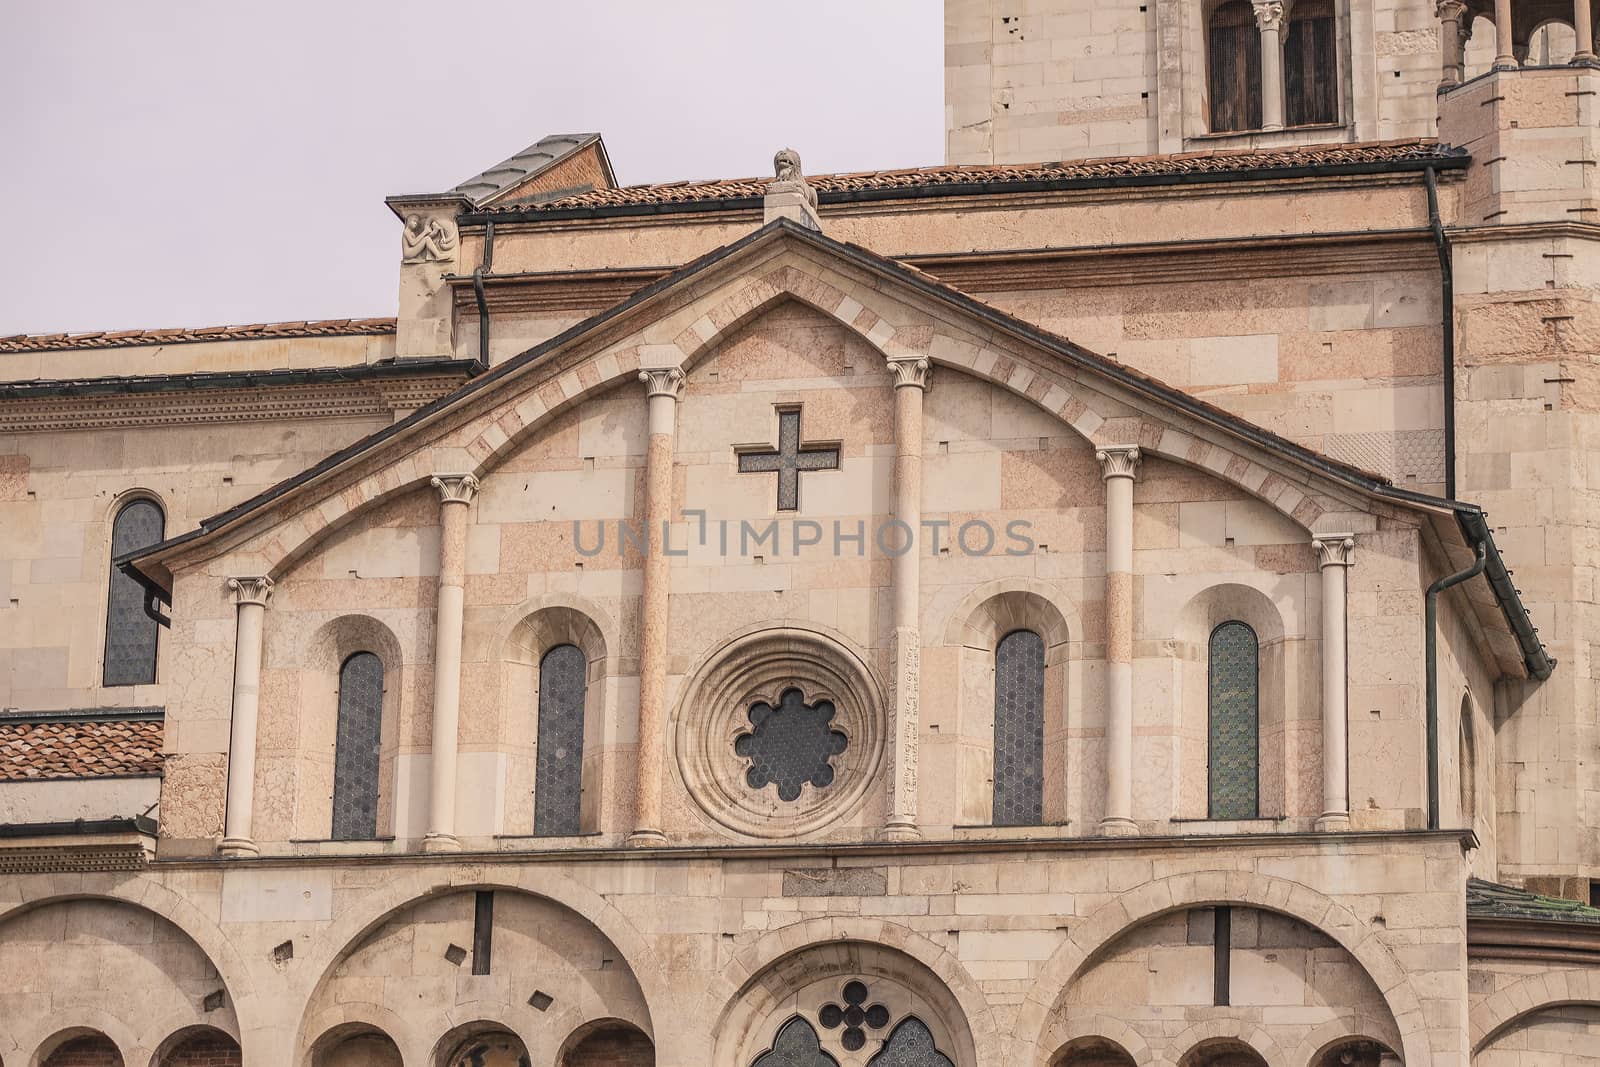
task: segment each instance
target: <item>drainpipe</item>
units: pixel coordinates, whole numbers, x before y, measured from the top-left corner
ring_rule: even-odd
[[[494,244],[494,219],[489,219],[486,223],[484,253],[480,263],[473,273],[473,286],[480,318],[479,343],[479,356],[480,372],[489,368],[490,319],[483,279],[485,274],[492,271]]]
[[[1433,167],[1427,167],[1424,172],[1428,204],[1429,225],[1434,237],[1441,268],[1441,284],[1442,376],[1444,387],[1444,464],[1445,498],[1452,500],[1456,498],[1455,362],[1453,274],[1451,245],[1445,233],[1439,213],[1436,173]]]
[[[1437,598],[1443,590],[1474,578],[1483,572],[1487,563],[1486,542],[1480,541],[1475,544],[1476,558],[1474,564],[1466,569],[1435,581],[1425,592],[1425,702],[1427,757],[1428,829],[1440,829],[1439,764],[1439,723],[1437,665]]]

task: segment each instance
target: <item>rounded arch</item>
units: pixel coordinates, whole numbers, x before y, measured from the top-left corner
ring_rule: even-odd
[[[1332,1020],[1315,1029],[1300,1042],[1292,1057],[1293,1067],[1325,1067],[1323,1060],[1333,1050],[1348,1043],[1369,1043],[1392,1055],[1395,1042],[1393,1037],[1379,1035],[1389,1033],[1390,1029],[1383,1020],[1363,1015],[1356,1015],[1352,1017]]]
[[[247,966],[235,947],[212,921],[190,902],[163,885],[147,878],[100,875],[86,875],[80,888],[73,892],[55,893],[52,879],[21,879],[21,899],[0,905],[0,928],[9,921],[39,907],[76,900],[100,900],[120,903],[155,914],[173,925],[196,945],[216,970],[234,1010],[236,1023],[241,1034],[262,1025],[261,1012]]]
[[[1525,1016],[1552,1008],[1574,1005],[1600,1007],[1600,972],[1551,970],[1543,973],[1530,975],[1492,994],[1476,1007],[1469,1020],[1472,1052],[1476,1055],[1510,1026]]]
[[[496,632],[494,654],[497,660],[535,664],[549,648],[559,644],[573,644],[582,651],[588,664],[607,663],[609,650],[619,647],[619,633],[607,612],[592,600],[571,593],[550,593],[530,598],[507,612]]]
[[[615,947],[638,984],[651,1017],[674,1001],[669,976],[658,965],[651,944],[613,903],[593,890],[544,866],[527,866],[505,870],[463,864],[452,869],[420,868],[395,876],[352,905],[331,925],[318,934],[306,958],[315,965],[317,977],[296,1005],[295,1017],[302,1019],[296,1047],[307,1048],[306,1013],[341,962],[370,933],[405,908],[445,894],[479,890],[504,890],[523,893],[560,905],[582,917]]]
[[[1432,1067],[1420,1001],[1407,973],[1382,938],[1345,906],[1304,884],[1248,871],[1206,871],[1151,880],[1107,902],[1071,930],[1066,941],[1045,961],[1018,1013],[1015,1028],[1019,1049],[1041,1049],[1052,1016],[1057,1014],[1073,982],[1096,957],[1124,933],[1153,918],[1176,910],[1209,905],[1245,905],[1291,917],[1325,934],[1350,953],[1379,990],[1402,1038],[1402,1055],[1408,1067]],[[1047,1067],[1047,1062],[1035,1054],[1037,1067]]]
[[[561,1043],[554,1059],[555,1067],[567,1067],[569,1058],[583,1051],[583,1046],[592,1040],[603,1038],[613,1033],[622,1033],[651,1043],[652,1051],[654,1046],[648,1033],[636,1025],[626,1020],[614,1017],[606,1017],[585,1022],[573,1027]]]
[[[318,1013],[303,1024],[302,1029],[307,1038],[298,1058],[304,1067],[317,1067],[319,1058],[338,1044],[348,1039],[369,1035],[381,1036],[393,1044],[405,1064],[421,1064],[428,1051],[429,1044],[425,1038],[417,1034],[405,1018],[382,1006],[366,1002],[343,1002]]]
[[[1056,1033],[1057,1048],[1046,1058],[1046,1063],[1052,1067],[1057,1067],[1077,1052],[1107,1047],[1114,1053],[1119,1053],[1138,1065],[1146,1063],[1151,1059],[1148,1044],[1142,1035],[1122,1021],[1102,1014],[1095,1014],[1074,1019]]]
[[[149,1060],[149,1067],[167,1067],[167,1059],[187,1044],[198,1039],[231,1044],[235,1052],[240,1050],[238,1035],[218,1026],[202,1023],[182,1027],[170,1032],[167,1037],[153,1042],[147,1039],[143,1047],[154,1048]]]
[[[776,973],[784,963],[804,962],[819,952],[868,950],[899,962],[892,975],[955,1019],[941,1019],[953,1036],[971,1047],[954,1050],[958,1062],[998,1063],[1003,1053],[1003,1037],[983,992],[955,955],[910,928],[888,921],[856,917],[809,919],[769,932],[737,955],[706,990],[696,1016],[710,1021],[709,1032],[718,1035],[713,1067],[745,1067],[732,1059],[751,1028],[759,1024],[758,1013],[781,1000],[787,980]],[[807,967],[808,977],[822,968]]]
[[[1269,1067],[1291,1067],[1275,1041],[1259,1026],[1253,1022],[1232,1018],[1218,1018],[1197,1023],[1170,1040],[1169,1048],[1184,1050],[1176,1061],[1176,1067],[1204,1067],[1205,1057],[1228,1051],[1243,1051],[1247,1057],[1252,1052]],[[1295,1063],[1292,1067],[1302,1067]]]
[[[122,1062],[122,1067],[138,1067],[142,1062],[142,1049],[130,1028],[117,1017],[97,1009],[74,1006],[63,1010],[61,1014],[71,1021],[63,1027],[60,1019],[53,1020],[51,1033],[34,1042],[35,1048],[28,1062],[29,1067],[43,1067],[52,1055],[63,1046],[73,1041],[85,1038],[100,1038],[110,1043],[116,1050]]]
[[[475,1037],[504,1033],[513,1037],[522,1045],[524,1052],[530,1054],[537,1046],[537,1041],[518,1024],[512,1007],[501,1002],[480,1000],[458,1004],[451,1010],[451,1018],[464,1020],[454,1025],[433,1042],[430,1050],[420,1062],[425,1067],[455,1067],[450,1058]]]
[[[1068,595],[1054,583],[1032,577],[1011,577],[987,582],[972,588],[949,614],[944,630],[944,644],[992,650],[999,639],[1013,629],[1032,629],[1044,639],[1048,664],[1064,655],[1075,635],[1081,641],[1083,630],[1077,607]]]

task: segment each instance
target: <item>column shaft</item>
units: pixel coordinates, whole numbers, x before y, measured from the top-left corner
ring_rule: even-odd
[[[467,511],[479,483],[471,474],[434,477],[431,482],[441,495],[441,541],[436,616],[428,829],[423,844],[424,851],[458,851],[460,846],[455,834],[455,809],[457,776]]]
[[[665,754],[664,723],[670,613],[670,574],[664,534],[671,515],[676,409],[685,374],[677,367],[640,371],[639,379],[646,384],[648,433],[645,478],[645,519],[648,550],[644,563],[640,627],[640,685],[636,777],[636,806],[634,828],[628,843],[643,846],[666,843],[661,826],[662,785]]]
[[[1262,129],[1277,130],[1284,127],[1284,89],[1282,71],[1281,31],[1284,14],[1283,0],[1252,0],[1260,35],[1261,55]]]
[[[1440,23],[1441,67],[1441,87],[1453,86],[1461,83],[1464,77],[1464,47],[1463,20],[1466,16],[1466,6],[1463,0],[1439,0],[1436,4],[1436,15]]]
[[[252,837],[254,779],[265,610],[274,583],[268,577],[230,578],[227,585],[233,591],[236,607],[236,643],[224,837],[220,846],[221,855],[234,857],[255,856],[259,850]]]
[[[1106,800],[1100,827],[1102,834],[1124,836],[1138,833],[1132,814],[1133,715],[1132,672],[1133,585],[1133,488],[1141,453],[1136,446],[1123,446],[1097,451],[1105,479],[1106,577],[1105,589],[1106,672]]]
[[[1314,538],[1320,564],[1322,612],[1323,812],[1316,825],[1321,830],[1344,830],[1350,826],[1348,787],[1347,618],[1347,571],[1352,562],[1354,543],[1352,535],[1336,534]]]
[[[1574,21],[1576,45],[1573,62],[1591,62],[1595,59],[1594,46],[1594,27],[1590,0],[1574,0]]]
[[[1495,0],[1495,9],[1494,20],[1496,36],[1496,57],[1493,65],[1495,69],[1515,68],[1518,64],[1514,51],[1511,0]]]
[[[895,420],[895,447],[893,504],[896,535],[883,541],[896,544],[904,538],[905,551],[891,559],[893,625],[891,705],[894,766],[889,788],[889,811],[883,836],[904,841],[922,836],[918,827],[918,794],[920,707],[920,540],[922,481],[921,463],[924,395],[929,383],[930,365],[926,358],[890,359],[887,365],[894,380]]]

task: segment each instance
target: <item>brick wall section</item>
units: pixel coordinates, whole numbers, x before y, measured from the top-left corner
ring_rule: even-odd
[[[206,1035],[193,1038],[183,1043],[160,1061],[159,1067],[241,1067],[241,1051],[233,1039],[217,1035]]]
[[[654,1067],[655,1057],[653,1045],[645,1035],[635,1030],[609,1029],[590,1035],[564,1056],[561,1067]]]
[[[44,1062],[43,1067],[124,1067],[123,1060],[113,1044],[107,1039],[98,1035],[74,1039],[56,1049]]]

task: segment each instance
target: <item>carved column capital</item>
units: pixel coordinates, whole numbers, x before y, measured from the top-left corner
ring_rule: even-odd
[[[430,477],[430,483],[440,494],[441,503],[455,503],[470,504],[480,486],[479,481],[473,474],[457,474],[437,475]]]
[[[1346,533],[1315,535],[1312,542],[1318,554],[1319,567],[1341,566],[1348,567],[1353,565],[1353,553],[1355,542],[1353,535]]]
[[[684,371],[679,367],[654,368],[641,370],[638,374],[639,381],[645,383],[648,397],[667,396],[675,400],[680,399],[685,378]]]
[[[1263,32],[1276,32],[1281,29],[1284,18],[1284,5],[1282,0],[1251,0],[1259,30]]]
[[[1138,446],[1111,446],[1096,451],[1096,458],[1102,466],[1103,478],[1108,479],[1121,477],[1123,478],[1136,478],[1142,457]]]
[[[1467,4],[1460,0],[1436,0],[1435,9],[1436,19],[1452,21],[1462,24],[1468,11]]]
[[[894,387],[915,387],[926,391],[931,381],[931,365],[929,360],[923,357],[901,358],[887,359],[886,368],[894,379]]]
[[[269,602],[275,582],[268,576],[252,576],[231,578],[227,580],[227,587],[233,594],[235,605],[253,604],[263,606]]]

